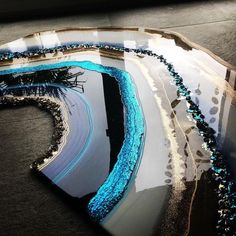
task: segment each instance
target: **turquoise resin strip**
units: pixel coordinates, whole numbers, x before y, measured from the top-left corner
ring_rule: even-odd
[[[63,62],[55,64],[49,64],[32,67],[23,67],[15,69],[11,69],[6,71],[0,71],[0,75],[14,73],[25,72],[29,72],[49,69],[60,68],[66,66],[78,66],[84,69],[92,70],[101,73],[106,73],[117,79],[120,88],[121,96],[125,111],[125,136],[123,145],[118,156],[117,161],[112,171],[101,187],[99,189],[97,193],[90,201],[88,205],[88,211],[92,218],[98,221],[100,221],[109,213],[122,197],[127,187],[138,160],[140,158],[143,145],[144,133],[145,127],[143,114],[136,95],[135,87],[128,72],[112,67],[107,67],[87,61],[82,62],[72,61],[67,62]]]
[[[126,189],[128,184],[137,162],[141,154],[142,145],[143,141],[144,129],[144,120],[141,108],[136,97],[136,92],[132,81],[128,73],[117,69],[111,68],[107,68],[104,72],[109,74],[117,79],[119,83],[122,100],[125,110],[125,135],[124,142],[117,159],[118,159],[111,173],[108,177],[104,183],[99,189],[96,195],[90,201],[88,205],[88,211],[92,218],[98,221],[100,221],[109,213],[122,197]],[[100,69],[98,72],[102,72]],[[98,68],[102,69],[102,67]]]

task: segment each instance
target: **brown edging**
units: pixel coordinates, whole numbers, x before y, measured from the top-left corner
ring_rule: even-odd
[[[198,44],[191,41],[187,38],[179,33],[167,30],[163,30],[148,28],[149,29],[144,29],[145,32],[152,34],[160,34],[164,36],[162,37],[171,37],[174,39],[178,38],[179,39],[185,44],[190,47],[193,48],[198,49],[204,52],[210,56],[218,62],[223,65],[227,67],[232,70],[235,70],[236,72],[236,65],[233,65],[227,62],[218,56],[208,49],[205,48]]]
[[[172,38],[181,42],[187,47],[187,50],[191,50],[193,48],[200,50],[204,52],[210,56],[215,60],[226,67],[232,70],[236,71],[236,66],[229,63],[224,60],[212,52],[210,50],[203,47],[196,43],[192,42],[184,36],[176,32],[165,30],[151,28],[131,27],[115,27],[109,26],[107,27],[80,27],[76,28],[72,27],[69,27],[57,30],[53,29],[51,31],[59,32],[68,31],[78,30],[79,31],[94,31],[92,30],[101,31],[126,31],[124,30],[131,31],[139,31],[145,33],[153,34],[157,34],[161,35],[166,38]],[[35,32],[24,37],[22,38],[27,38],[31,37],[35,34],[37,33],[50,32],[50,30],[46,30],[46,31]]]

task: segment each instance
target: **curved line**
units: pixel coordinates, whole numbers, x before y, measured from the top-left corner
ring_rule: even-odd
[[[194,42],[193,42],[186,37],[181,34],[180,33],[168,30],[164,30],[151,28],[146,28],[148,29],[144,29],[146,33],[148,33],[152,35],[155,34],[161,34],[164,38],[166,34],[167,35],[171,36],[174,40],[174,37],[176,37],[182,41],[182,42],[195,49],[200,50],[201,50],[219,63],[224,66],[227,67],[232,70],[236,71],[236,65],[234,65],[226,61],[208,49]]]
[[[91,113],[92,113],[90,108],[86,100],[80,96],[85,104],[86,105],[86,109],[88,113],[89,121],[89,135],[87,139],[86,138],[86,142],[81,150],[71,162],[58,174],[52,181],[57,184],[59,182],[71,171],[74,169],[81,159],[80,157],[85,153],[88,148],[89,144],[91,141],[92,133],[94,128],[93,125]],[[76,91],[75,89],[74,91]]]
[[[236,65],[234,65],[226,61],[214,53],[210,50],[202,46],[197,43],[193,42],[185,36],[179,33],[173,31],[160,29],[158,28],[149,28],[133,26],[125,27],[120,26],[122,27],[116,26],[118,27],[107,26],[103,26],[105,27],[69,27],[56,30],[54,30],[55,33],[56,32],[73,31],[77,30],[78,31],[119,31],[117,32],[124,31],[138,32],[140,33],[153,35],[154,34],[158,34],[163,36],[166,34],[170,35],[173,39],[173,37],[178,37],[182,42],[187,44],[189,46],[196,49],[201,50],[222,65],[226,66],[227,67],[232,70],[236,71]],[[36,33],[26,35],[20,38],[29,38],[34,36],[34,34],[45,33],[49,33],[53,31],[44,30],[45,31],[34,32]],[[15,40],[2,44],[2,46],[3,46],[11,42],[17,41]]]
[[[206,123],[203,117],[199,120],[200,119],[195,117],[197,112],[200,112],[201,115],[203,115],[197,105],[192,101],[187,88],[182,82],[177,82],[180,84],[176,84],[179,92],[183,91],[182,92],[184,97],[188,98],[189,107],[192,107],[186,111],[189,113],[192,113],[193,118],[199,126],[198,129],[201,134],[203,131],[203,136],[208,138],[207,139],[209,140],[203,142],[207,145],[208,150],[210,150],[212,155],[211,160],[213,164],[212,170],[217,178],[219,176],[221,177],[220,182],[219,186],[223,185],[223,190],[225,187],[227,188],[229,193],[232,194],[231,192],[232,190],[233,182],[229,182],[227,186],[221,179],[225,178],[230,175],[227,171],[226,166],[225,168],[224,163],[220,163],[220,167],[214,164],[216,163],[213,162],[216,162],[222,158],[222,154],[217,150],[215,142],[214,130],[210,128],[209,130],[205,130],[204,126],[208,126],[207,121]],[[156,53],[155,55],[157,58],[167,66],[168,71],[169,71],[171,76],[177,81],[181,78],[175,70],[172,64],[168,63],[165,58],[161,55],[159,57]],[[224,227],[226,225],[222,225],[226,222],[220,214],[220,218],[222,218],[221,223],[217,222],[218,226],[219,227],[221,226],[220,225]],[[141,52],[141,54],[145,54],[150,55],[150,51],[142,50],[138,49],[137,51]],[[222,187],[219,187],[219,191],[222,191],[225,196],[227,196],[227,193],[223,192]],[[232,203],[233,205],[234,198],[233,199],[229,199],[231,205]],[[207,132],[210,132],[210,138],[208,137],[207,136]],[[110,209],[105,209],[106,213],[108,213]],[[228,211],[229,206],[225,205]],[[227,172],[224,174],[223,176],[223,172]],[[235,215],[231,216],[235,218]],[[223,197],[218,197],[221,198]]]
[[[176,120],[177,125],[178,123],[179,128],[181,131],[185,140],[188,143],[187,148],[188,146],[188,150],[191,156],[194,168],[195,175],[196,179],[194,182],[194,190],[191,197],[189,209],[188,214],[188,220],[187,227],[184,233],[184,236],[185,236],[189,235],[191,224],[191,215],[193,206],[193,202],[195,197],[198,185],[198,174],[196,165],[194,157],[192,152],[190,148],[190,145],[186,138],[185,134],[179,122],[177,115],[174,112],[174,116]],[[162,80],[159,81],[162,83],[164,94],[165,92],[166,99],[167,99],[170,106],[171,107],[171,102],[169,98],[168,97],[164,84]],[[173,111],[175,110],[171,108],[173,110]]]
[[[75,95],[78,95],[84,103],[86,107],[87,112],[89,119],[89,133],[85,143],[83,147],[80,151],[64,168],[52,181],[55,183],[57,183],[69,173],[78,163],[81,159],[81,157],[87,149],[91,141],[93,129],[93,125],[91,111],[88,102],[74,89],[69,88],[65,86],[53,83],[51,84],[41,83],[36,84],[38,85],[28,85],[12,86],[6,87],[8,88],[1,89],[1,91],[13,89],[25,88],[30,87],[45,86],[49,86],[59,88],[70,89],[68,90],[77,94]],[[40,171],[46,168],[51,162],[47,163]]]
[[[18,72],[36,71],[55,68],[60,68],[66,66],[78,66],[85,69],[102,73],[106,73],[113,77],[115,77],[119,84],[122,101],[125,111],[125,136],[124,141],[118,156],[117,161],[108,177],[99,189],[94,197],[90,201],[88,205],[88,211],[91,217],[100,222],[113,208],[119,201],[122,197],[127,187],[136,165],[141,155],[143,146],[145,129],[144,123],[144,119],[141,107],[136,96],[136,91],[129,73],[113,67],[105,66],[88,61],[68,61],[52,64],[40,65],[32,67],[24,67],[0,71],[0,75]],[[64,176],[60,176],[57,182],[61,180]],[[64,174],[67,174],[70,169],[68,168]],[[75,166],[79,162],[76,162]]]

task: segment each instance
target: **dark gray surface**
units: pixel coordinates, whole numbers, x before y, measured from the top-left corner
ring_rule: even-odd
[[[0,169],[0,235],[95,235],[95,229],[85,218],[81,211],[72,207],[69,201],[57,195],[57,191],[54,191],[50,185],[32,173],[29,167],[32,162],[46,151],[50,143],[53,130],[52,120],[49,114],[40,110],[35,107],[25,107],[16,109],[6,109],[0,111],[0,158],[1,162]],[[101,231],[100,235],[104,235]]]

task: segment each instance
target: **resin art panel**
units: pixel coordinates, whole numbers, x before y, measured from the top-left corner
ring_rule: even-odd
[[[203,226],[210,235],[236,235],[236,131],[234,122],[236,115],[236,69],[207,50],[190,42],[179,34],[151,29],[137,28],[80,28],[36,33],[0,46],[0,109],[33,106],[50,114],[53,120],[54,130],[49,148],[45,154],[34,161],[30,170],[47,178],[49,183],[56,186],[73,199],[77,199],[90,219],[99,224],[113,235],[133,235],[137,236],[148,235],[201,235]]]

